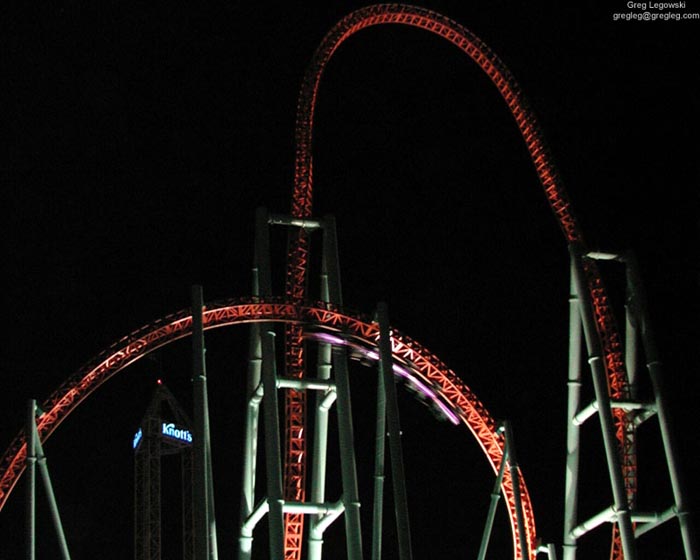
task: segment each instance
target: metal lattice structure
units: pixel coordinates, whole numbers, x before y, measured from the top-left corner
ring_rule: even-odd
[[[187,309],[140,328],[114,344],[70,377],[42,406],[43,414],[37,419],[37,431],[44,442],[58,427],[85,399],[110,378],[153,351],[192,334],[192,314]],[[371,318],[347,312],[324,302],[299,306],[289,303],[283,298],[265,298],[255,297],[208,303],[203,314],[203,325],[205,330],[250,323],[295,323],[333,333],[343,333],[370,347],[376,347],[380,328]],[[460,422],[467,426],[481,447],[492,466],[497,469],[501,461],[504,445],[503,437],[485,406],[463,381],[436,356],[416,341],[392,328],[391,342],[394,359],[407,364],[415,377],[434,387],[436,392],[452,407]],[[0,483],[2,492],[0,504],[4,504],[25,468],[26,448],[23,433],[19,433],[3,456]],[[521,494],[527,522],[526,529],[528,537],[534,545],[536,534],[531,502],[524,482],[521,477]],[[515,501],[511,478],[505,476],[502,487],[507,507],[515,514]]]
[[[569,244],[585,246],[583,235],[572,212],[570,202],[540,129],[538,122],[516,80],[502,61],[484,42],[463,26],[430,10],[397,4],[385,4],[359,9],[342,19],[326,36],[316,51],[304,78],[297,109],[295,183],[291,213],[294,218],[303,219],[311,217],[313,191],[312,138],[314,111],[322,73],[333,54],[346,39],[363,29],[374,25],[397,24],[420,28],[435,34],[452,43],[468,56],[486,73],[505,101],[522,135],[548,201]],[[624,365],[622,344],[601,276],[594,262],[587,262],[585,268],[586,282],[592,298],[598,333],[602,342],[608,380],[612,398],[625,398],[628,392],[627,378]],[[306,231],[300,227],[289,257],[286,294],[289,301],[300,302],[305,299],[309,248]],[[626,415],[617,409],[614,413],[628,503],[632,504],[636,491],[636,461],[634,449],[634,431]],[[303,376],[303,349],[300,330],[294,325],[287,328],[287,370],[290,375]],[[288,434],[297,433],[303,424],[304,401],[291,391],[287,396]],[[297,545],[299,520],[290,516],[287,521],[289,527],[286,558],[299,560],[301,552]],[[290,469],[304,444],[288,435],[287,464]],[[286,483],[297,486],[304,483],[299,472]],[[616,534],[613,539],[615,547],[619,548],[619,538]],[[621,558],[621,550],[612,555],[617,559]]]
[[[585,319],[589,349],[594,347],[596,366],[605,386],[598,400],[606,405],[631,399],[623,345],[599,268],[594,259],[578,257],[590,253],[533,112],[512,74],[490,48],[463,26],[430,10],[397,4],[364,7],[346,16],[327,34],[316,51],[304,77],[297,108],[296,127],[296,153],[291,215],[281,220],[291,228],[284,297],[279,298],[259,286],[251,298],[208,304],[200,316],[203,330],[245,323],[270,335],[270,325],[282,324],[285,330],[284,419],[283,493],[268,494],[270,511],[279,521],[284,513],[283,551],[285,560],[301,560],[306,498],[307,447],[306,432],[307,399],[305,339],[326,335],[325,343],[335,348],[352,342],[375,353],[388,342],[393,364],[414,381],[425,384],[457,421],[467,426],[498,476],[511,524],[515,559],[534,558],[538,550],[533,510],[527,488],[518,468],[505,469],[506,444],[502,430],[471,390],[433,354],[413,340],[392,329],[383,335],[378,321],[347,312],[338,297],[310,303],[307,290],[310,253],[309,235],[322,223],[312,217],[312,137],[315,106],[321,77],[331,57],[346,39],[367,27],[393,23],[428,31],[452,43],[474,61],[496,87],[512,115],[524,141],[547,200],[573,254],[577,256],[577,293],[586,300],[580,315]],[[75,374],[46,400],[37,427],[40,439],[44,441],[79,404],[109,378],[148,353],[193,333],[193,314],[187,310],[159,320],[123,338]],[[634,417],[623,407],[610,405],[605,419],[610,421],[607,433],[613,437],[606,448],[619,481],[615,483],[616,497],[611,556],[613,560],[632,559],[630,540],[631,522],[637,490]],[[23,471],[27,455],[24,434],[18,435],[0,460],[0,509]],[[271,370],[264,392],[267,398],[276,393],[277,373]],[[253,335],[251,347],[270,343],[271,336]],[[245,515],[253,515],[252,502],[244,506]],[[258,354],[251,349],[251,362],[258,362]],[[257,387],[248,387],[252,399]],[[299,505],[285,510],[284,503]],[[270,458],[269,469],[276,466]]]
[[[192,467],[191,423],[186,413],[166,386],[159,381],[151,401],[142,420],[134,440],[134,542],[135,560],[160,560],[162,556],[162,542],[161,519],[162,508],[161,493],[161,480],[162,456],[178,454],[180,456],[182,536],[182,560],[190,560],[194,559],[193,540],[192,479],[193,474]],[[185,435],[181,437],[173,437],[170,426],[175,427]]]
[[[576,560],[578,540],[604,523],[612,523],[614,528],[611,557],[633,559],[637,557],[636,539],[675,517],[678,521],[685,558],[697,559],[696,539],[692,527],[676,451],[662,379],[662,367],[655,343],[644,291],[635,257],[630,253],[619,255],[597,252],[582,254],[576,246],[571,246],[570,353],[568,388],[566,487],[563,548],[564,560]],[[607,381],[600,340],[596,337],[594,300],[585,288],[585,267],[598,260],[618,261],[624,264],[626,277],[625,362],[629,372],[629,389],[623,393],[614,393]],[[661,449],[666,467],[666,474],[672,490],[672,505],[653,511],[639,511],[634,495],[630,498],[630,488],[626,469],[618,453],[619,432],[616,428],[615,418],[622,415],[634,435],[640,425],[654,417],[658,420],[661,438]],[[578,518],[579,466],[581,458],[580,441],[581,425],[594,416],[598,416],[611,488],[612,504],[581,523]],[[587,406],[581,406],[582,360],[585,346],[591,376],[594,398]],[[647,373],[651,384],[651,395],[645,399],[640,396],[640,379],[642,375],[637,362],[642,355],[645,359]],[[630,438],[630,445],[634,444],[636,438]]]

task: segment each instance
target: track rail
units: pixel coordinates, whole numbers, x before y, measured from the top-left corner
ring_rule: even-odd
[[[43,413],[38,419],[37,428],[41,441],[45,442],[64,420],[91,394],[112,377],[151,352],[192,334],[192,317],[189,310],[184,310],[147,325],[122,338],[79,369],[42,404]],[[379,338],[378,324],[358,315],[348,313],[328,304],[321,303],[296,306],[281,300],[256,298],[248,300],[237,299],[206,305],[202,323],[205,330],[255,322],[277,322],[297,325],[303,332],[307,327],[350,336],[370,347],[376,348]],[[394,359],[410,370],[412,375],[429,385],[450,405],[454,413],[469,429],[481,447],[492,467],[497,470],[503,458],[504,442],[494,420],[482,403],[460,378],[434,355],[416,341],[392,329],[391,338]],[[25,468],[26,450],[25,434],[21,430],[0,459],[0,511],[4,505]],[[527,523],[525,527],[528,541],[535,543],[534,517],[528,491],[521,473],[519,489]],[[515,518],[515,498],[512,478],[507,474],[502,487],[511,519]],[[511,526],[513,538],[518,547],[516,526]]]
[[[402,24],[429,31],[452,43],[470,57],[489,77],[505,101],[522,135],[547,199],[567,242],[585,247],[583,236],[572,212],[570,202],[542,136],[538,122],[510,71],[487,45],[463,26],[439,14],[425,9],[397,4],[364,7],[343,18],[326,36],[317,50],[304,77],[297,108],[295,174],[291,213],[296,218],[312,218],[312,134],[314,110],[322,72],[335,51],[347,38],[364,28],[382,24]],[[327,306],[305,304],[309,247],[307,233],[301,228],[295,235],[288,258],[285,301],[262,300],[214,305],[206,310],[204,320],[205,329],[254,321],[277,321],[285,324],[286,366],[288,376],[304,376],[303,326],[308,324],[350,332],[368,342],[376,341],[378,333],[376,325]],[[191,333],[191,315],[183,312],[163,319],[124,338],[69,379],[41,406],[46,412],[38,420],[39,433],[43,442],[75,408],[107,379],[149,352]],[[495,471],[503,457],[503,443],[484,407],[458,377],[416,343],[396,333],[391,342],[396,355],[410,356],[420,375],[440,388],[440,392],[456,409],[483,449]],[[629,393],[620,337],[598,268],[593,261],[585,261],[584,267],[599,336],[602,344],[611,398],[626,399]],[[304,452],[305,397],[303,392],[288,391],[285,398],[287,410],[286,421],[285,492],[287,499],[304,500],[305,463],[297,460]],[[620,408],[614,411],[628,501],[632,502],[636,494],[636,462],[632,424]],[[4,504],[23,470],[26,451],[24,435],[20,432],[0,460],[0,510]],[[535,539],[534,517],[524,482],[521,489],[525,514],[527,543],[518,542],[512,484],[507,476],[502,486],[510,514],[516,558],[534,557]],[[285,559],[300,559],[303,518],[286,516]],[[613,538],[613,559],[623,558],[618,537]]]
[[[438,13],[422,8],[399,4],[378,4],[359,9],[346,16],[334,26],[319,45],[305,74],[298,100],[296,123],[295,181],[291,211],[295,218],[310,218],[312,214],[313,175],[312,136],[315,106],[319,91],[320,79],[329,60],[344,41],[362,29],[376,25],[397,24],[419,28],[437,35],[450,42],[471,58],[488,76],[505,101],[522,135],[547,199],[567,242],[574,245],[585,246],[583,236],[571,209],[571,204],[535,116],[513,75],[496,54],[480,39],[465,27]],[[615,399],[628,399],[629,390],[621,340],[600,274],[594,261],[585,261],[584,266],[588,288],[592,298],[597,328],[604,354],[610,396]],[[288,446],[286,460],[288,469],[297,470],[285,481],[290,494],[303,494],[304,466],[293,466],[298,450],[305,445],[293,436],[304,423],[303,403],[300,395],[289,393],[286,398]],[[613,410],[628,503],[633,504],[636,494],[636,458],[633,423],[622,409]],[[289,302],[303,302],[306,294],[309,246],[306,231],[299,229],[288,257],[286,293]],[[301,332],[294,325],[286,329],[287,370],[296,376],[303,376],[303,349]],[[299,519],[288,517],[285,560],[301,560],[301,551]],[[614,560],[623,559],[620,540],[615,527],[611,555]],[[534,543],[530,542],[528,555],[532,555]]]

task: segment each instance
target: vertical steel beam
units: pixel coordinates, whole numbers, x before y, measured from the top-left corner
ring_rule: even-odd
[[[582,262],[583,256],[580,248],[571,244],[569,248],[573,262],[576,289],[580,302],[580,308],[584,334],[589,356],[588,361],[590,365],[596,399],[599,405],[599,416],[617,520],[625,560],[636,560],[636,551],[629,507],[627,501],[622,474],[614,423],[608,390],[604,359],[594,319],[591,297],[589,293]]]
[[[246,401],[246,427],[244,449],[244,457],[241,512],[243,521],[251,514],[255,506],[255,497],[254,493],[256,476],[257,444],[259,421],[259,400],[256,396],[261,380],[262,352],[260,329],[260,324],[252,324],[250,331],[250,337],[247,376]]]
[[[70,560],[70,556],[55,496],[48,469],[47,462],[40,439],[36,430],[36,424],[34,424],[37,461],[48,501],[52,520],[56,533],[62,560]]]
[[[144,544],[144,525],[143,520],[145,516],[145,511],[144,504],[145,500],[143,491],[145,474],[144,463],[136,448],[134,460],[134,505],[134,560],[140,560],[143,556]],[[142,441],[139,445],[143,445]]]
[[[575,279],[575,264],[572,257],[570,268],[569,319],[569,356],[567,390],[568,394],[567,403],[566,471],[565,476],[563,560],[575,560],[577,542],[572,532],[578,522],[577,518],[580,456],[580,426],[573,420],[580,409],[582,349],[582,327],[580,305],[577,295]]]
[[[204,304],[202,286],[192,286],[193,367],[194,403],[194,464],[195,468],[194,479],[195,535],[195,560],[215,560],[218,556],[217,549],[216,528],[214,512],[210,433],[204,344],[203,321]]]
[[[642,284],[637,261],[635,256],[630,253],[624,259],[627,266],[627,275],[632,307],[636,314],[636,322],[639,328],[655,399],[662,440],[679,522],[686,559],[698,559],[698,552],[695,533],[693,530],[690,512],[685,501],[685,490],[681,470],[676,460],[677,454],[663,382],[662,365],[656,344],[651,320],[648,310],[645,291]]]
[[[239,559],[244,560],[251,558],[253,537],[242,533],[245,523],[255,508],[255,491],[259,429],[260,399],[257,395],[261,382],[262,358],[261,325],[253,323],[250,328],[246,396],[246,422],[244,439],[242,485],[239,546]],[[265,208],[258,208],[256,212],[255,225],[255,240],[252,273],[252,295],[255,297],[271,295],[271,278],[268,213]]]
[[[181,453],[181,477],[182,499],[182,534],[183,560],[194,560],[194,542],[193,527],[194,515],[192,499],[193,486],[192,449],[191,447]]]
[[[271,273],[270,236],[269,233],[269,214],[266,208],[258,208],[256,212],[255,233],[254,263],[253,270],[253,285],[254,295],[264,297],[272,296]]]
[[[362,559],[362,537],[359,494],[356,466],[350,385],[346,349],[341,347],[334,347],[332,351],[332,363],[336,380],[337,402],[337,414],[343,495],[347,555],[348,559],[357,560]],[[323,224],[323,253],[324,275],[327,279],[328,299],[330,303],[341,306],[343,302],[335,220],[332,216],[325,216]]]
[[[242,529],[246,521],[253,512],[255,505],[255,492],[260,404],[260,399],[256,394],[261,383],[262,351],[260,325],[254,322],[250,329],[249,353],[248,360],[246,398],[246,408],[242,481],[239,546],[239,560],[251,559],[253,535],[243,535]]]
[[[410,529],[406,488],[401,442],[401,434],[398,404],[394,379],[392,349],[390,335],[390,330],[387,307],[385,303],[380,303],[377,308],[377,314],[380,336],[379,344],[380,348],[380,373],[383,377],[387,402],[387,417],[394,498],[397,530],[399,545],[399,559],[404,560],[410,560],[412,556]]]
[[[341,347],[334,347],[332,352],[333,358],[333,366],[336,378],[338,427],[342,482],[343,490],[343,501],[345,508],[344,517],[345,521],[347,556],[349,560],[358,560],[362,558],[362,550],[359,493],[354,446],[354,440],[351,407],[349,376],[346,351]]]
[[[36,455],[36,425],[35,420],[36,402],[33,398],[28,401],[26,413],[25,435],[26,445],[26,479],[27,483],[26,490],[26,560],[35,560],[36,554],[36,464],[37,460]]]
[[[343,305],[339,257],[337,243],[336,224],[333,216],[325,216],[323,223],[323,238],[324,242],[323,249],[323,258],[324,268],[323,273],[327,280],[328,294],[328,302],[339,305]]]
[[[632,277],[629,264],[625,267],[626,277],[625,325],[625,362],[628,379],[628,383],[630,390],[630,397],[633,401],[638,399],[638,393],[637,380],[639,367],[638,366],[639,349],[637,344],[639,339],[637,307],[639,303],[635,293],[634,283]],[[626,261],[623,257],[622,262]]]
[[[266,324],[262,334],[262,350],[263,354],[262,373],[264,392],[264,402],[263,411],[265,435],[265,450],[267,485],[267,491],[269,510],[269,550],[270,558],[279,559],[284,558],[284,529],[282,471],[280,444],[279,413],[276,381],[275,344],[275,334]]]
[[[385,471],[386,423],[386,393],[383,374],[378,374],[377,391],[377,401],[375,445],[374,490],[372,548],[372,560],[380,560],[382,548],[383,514]]]
[[[161,560],[162,540],[161,523],[162,519],[161,512],[161,465],[162,446],[161,435],[161,422],[158,415],[152,415],[146,422],[144,428],[144,442],[145,450],[142,454],[145,465],[145,479],[141,479],[147,484],[141,489],[144,495],[145,517],[143,559],[148,560]]]
[[[202,294],[200,286],[193,286],[192,291],[193,354],[193,387],[194,423],[193,427],[194,469],[193,502],[195,514],[195,529],[194,533],[195,547],[195,560],[209,560],[210,543],[209,538],[209,507],[208,502],[205,433],[206,416],[204,402],[206,381],[204,367],[204,351],[202,317]]]
[[[264,397],[263,410],[267,498],[269,509],[269,529],[268,540],[270,558],[282,558],[284,554],[283,478],[282,473],[281,436],[280,437],[275,340],[275,332],[272,324],[266,322],[260,326],[261,362],[261,373]],[[269,214],[265,208],[258,208],[256,215],[255,262],[256,285],[260,296],[269,297],[272,293],[270,243],[269,234]],[[258,379],[251,379],[251,385]]]
[[[319,504],[325,501],[325,490],[327,463],[327,452],[329,412],[327,393],[316,392],[316,412],[312,462],[311,501]],[[336,242],[335,219],[330,216],[323,221],[322,265],[320,283],[320,296],[322,301],[342,306],[342,296],[340,288],[340,277]],[[330,380],[332,371],[332,348],[330,344],[320,343],[318,347],[317,368],[317,378],[323,380]],[[309,559],[315,558],[320,555],[321,549],[310,543],[309,550]],[[315,529],[324,517],[318,514],[311,524],[311,533],[316,533]]]
[[[255,506],[255,489],[257,454],[257,440],[258,436],[260,399],[256,397],[261,381],[262,351],[260,325],[254,322],[250,328],[250,335],[248,353],[247,382],[246,391],[246,426],[243,459],[244,463],[243,468],[241,515],[241,523],[251,514]]]
[[[316,402],[315,427],[311,461],[312,474],[311,485],[311,501],[315,503],[323,503],[325,499],[325,491],[326,483],[329,411],[330,407],[326,403],[326,392],[317,392],[315,396]],[[322,528],[325,515],[317,514],[312,517],[309,527],[308,560],[321,560],[322,556],[323,536]],[[332,366],[331,365],[332,353],[330,344],[319,344],[317,364],[317,375],[319,379],[326,380],[330,379]],[[324,291],[322,287],[322,298]]]
[[[329,407],[326,403],[326,393],[317,392],[315,396],[316,405],[315,409],[314,436],[311,460],[312,477],[311,482],[311,501],[315,503],[321,503],[325,501],[329,414]],[[308,548],[308,560],[321,560],[322,556],[324,519],[325,515],[317,514],[312,517],[309,527]],[[324,233],[320,293],[321,300],[325,302],[331,302],[329,282],[329,262],[335,258],[330,253],[328,228],[335,223],[327,220],[324,224]],[[319,343],[317,361],[317,378],[324,380],[330,379],[332,367],[332,352],[330,344]],[[334,281],[339,283],[339,278]]]

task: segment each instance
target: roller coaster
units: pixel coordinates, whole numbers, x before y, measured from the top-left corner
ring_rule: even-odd
[[[284,391],[284,449],[276,451],[283,463],[281,495],[275,488],[271,473],[282,466],[272,461],[276,416],[265,417],[268,494],[261,506],[255,502],[253,481],[245,490],[241,542],[252,538],[253,519],[269,514],[271,556],[294,560],[301,558],[308,515],[314,516],[307,534],[314,535],[341,513],[345,513],[349,557],[361,558],[357,493],[353,483],[354,453],[343,456],[343,500],[335,511],[325,505],[323,494],[307,498],[308,461],[318,461],[307,442],[307,394],[316,388],[337,395],[339,416],[349,415],[341,373],[316,380],[308,376],[306,345],[311,342],[325,349],[328,369],[343,372],[341,357],[354,356],[384,368],[431,402],[437,411],[454,424],[463,424],[476,440],[494,472],[508,511],[515,559],[534,558],[540,552],[555,556],[553,547],[543,548],[538,539],[533,509],[525,480],[515,462],[509,470],[507,432],[463,381],[423,345],[382,323],[382,316],[363,316],[347,311],[342,304],[334,248],[334,223],[314,218],[312,140],[315,106],[324,69],[343,41],[366,28],[381,25],[410,26],[437,35],[461,50],[487,75],[507,105],[522,136],[545,195],[571,253],[573,306],[572,311],[573,355],[581,351],[583,335],[596,391],[595,410],[580,409],[576,392],[570,392],[570,426],[596,413],[600,416],[614,501],[608,510],[586,523],[577,523],[575,497],[568,501],[564,551],[565,560],[575,559],[577,539],[593,527],[609,521],[613,527],[611,559],[635,559],[635,533],[673,517],[678,518],[687,559],[698,557],[674,457],[672,435],[663,429],[667,411],[660,393],[652,406],[635,403],[635,392],[626,368],[626,351],[597,262],[602,258],[618,259],[634,267],[631,256],[594,253],[587,245],[536,118],[514,77],[494,52],[464,26],[428,9],[396,4],[363,7],[340,20],[323,39],[305,73],[297,105],[295,171],[291,209],[288,216],[258,215],[255,270],[257,274],[252,296],[209,303],[166,316],[120,339],[74,374],[42,403],[36,426],[40,442],[46,441],[65,419],[104,382],[148,354],[200,331],[245,324],[253,326],[248,395],[251,403],[270,398],[279,387]],[[640,421],[640,409],[660,418],[676,503],[663,514],[649,517],[636,511],[637,469],[635,430]],[[290,238],[284,296],[271,294],[264,230],[273,224],[288,227]],[[22,430],[0,459],[0,506],[1,510],[28,464],[27,438]],[[310,237],[318,229],[324,233],[324,274],[329,278],[322,301],[308,300]],[[265,349],[275,324],[284,328],[284,376],[278,376],[274,367],[274,350]],[[567,488],[576,486],[576,454],[570,450],[569,458]],[[249,440],[257,438],[257,408],[247,426]],[[581,374],[573,357],[569,381],[581,385]],[[320,558],[320,545],[311,535],[308,548],[313,558]],[[215,540],[197,560],[215,558]],[[653,344],[645,339],[645,350],[652,353],[650,374],[655,377]],[[579,428],[570,427],[569,440],[575,449]],[[241,558],[248,557],[247,545],[241,544]],[[250,480],[255,478],[255,467],[247,467]],[[410,558],[410,550],[401,549],[401,558]],[[648,327],[648,317],[642,313],[638,319]]]

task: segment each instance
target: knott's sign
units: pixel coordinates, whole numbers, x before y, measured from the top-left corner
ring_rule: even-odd
[[[163,436],[187,443],[192,443],[193,437],[190,431],[185,429],[176,427],[175,423],[168,423],[162,422],[161,433]],[[134,450],[138,447],[143,437],[143,430],[140,428],[134,436],[132,445]]]
[[[133,439],[133,449],[137,448],[141,441],[143,436],[143,432],[141,428],[139,428]]]
[[[175,439],[188,443],[192,443],[193,438],[191,432],[185,429],[177,428],[174,423],[162,423],[162,435]]]

